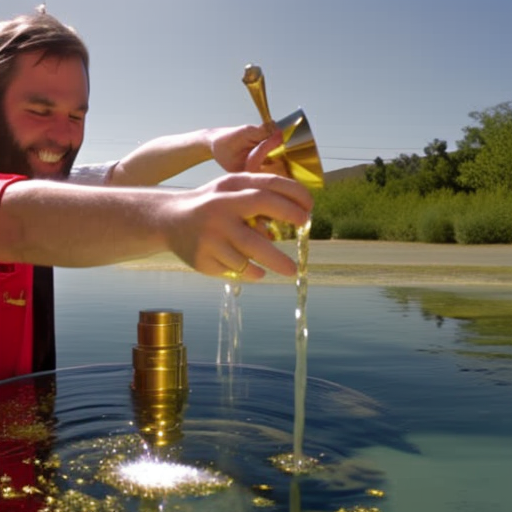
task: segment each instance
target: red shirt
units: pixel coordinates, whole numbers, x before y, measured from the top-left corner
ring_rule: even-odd
[[[32,366],[33,350],[33,265],[14,263],[0,263],[0,379],[31,373],[33,370]],[[15,182],[26,178],[22,176],[0,174],[0,201],[7,186]]]

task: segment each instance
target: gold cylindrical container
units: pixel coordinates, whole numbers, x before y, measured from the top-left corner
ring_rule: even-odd
[[[152,447],[161,447],[176,443],[181,437],[182,410],[186,401],[188,386],[188,378],[186,348],[183,344],[183,315],[181,311],[169,309],[151,309],[139,311],[138,336],[138,343],[132,351],[134,373],[132,385],[136,419],[142,435]]]
[[[139,312],[138,335],[138,345],[133,348],[132,356],[134,371],[133,387],[139,391],[161,392],[188,389],[186,348],[183,344],[183,315],[181,311],[167,309],[165,310],[144,310]]]

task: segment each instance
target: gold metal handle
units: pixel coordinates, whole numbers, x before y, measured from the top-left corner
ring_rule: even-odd
[[[274,123],[270,114],[267,100],[264,76],[260,67],[249,63],[245,68],[244,76],[242,80],[248,89],[264,123],[269,124]]]

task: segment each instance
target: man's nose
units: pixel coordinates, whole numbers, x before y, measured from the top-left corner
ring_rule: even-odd
[[[51,125],[47,131],[48,138],[53,142],[63,147],[76,146],[79,142],[81,135],[81,130],[77,130],[76,124],[66,116],[60,116],[53,119]]]

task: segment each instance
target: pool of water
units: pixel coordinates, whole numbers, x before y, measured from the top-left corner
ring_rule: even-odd
[[[211,364],[192,363],[189,368],[190,391],[172,402],[177,406],[168,411],[162,437],[153,435],[155,411],[161,412],[162,400],[153,401],[130,390],[132,371],[130,365],[95,365],[19,380],[0,386],[0,406],[5,414],[0,423],[5,434],[10,433],[10,452],[4,454],[2,466],[6,474],[16,474],[20,466],[31,467],[39,479],[38,492],[26,497],[42,500],[41,495],[53,496],[58,511],[67,512],[88,511],[91,501],[98,510],[123,511],[154,510],[160,512],[176,510],[197,510],[224,511],[227,507],[240,512],[263,508],[277,512],[289,510],[290,495],[296,503],[295,512],[319,510],[333,511],[345,506],[371,505],[377,499],[367,494],[385,481],[385,473],[359,455],[362,449],[374,444],[407,453],[415,450],[404,439],[402,432],[388,423],[380,405],[363,394],[321,379],[309,379],[307,406],[311,413],[307,420],[308,434],[304,451],[319,462],[311,474],[294,477],[281,471],[271,463],[271,458],[292,452],[293,441],[290,426],[293,422],[293,376],[288,373],[246,365],[232,370]],[[151,461],[136,478],[148,480],[147,471],[162,471],[163,463],[210,470],[219,478],[229,479],[230,484],[220,490],[200,487],[184,494],[152,489],[151,484],[129,485],[120,476],[120,468],[136,466],[141,461]],[[37,441],[39,456],[37,465],[28,452],[32,441]],[[18,406],[24,402],[24,412],[30,411],[31,421],[26,423]],[[30,393],[38,398],[38,407],[28,406]],[[12,499],[9,510],[17,510]],[[45,393],[53,386],[57,393]],[[39,475],[46,473],[42,485]]]
[[[305,444],[313,457],[324,451],[338,461],[336,486],[327,477],[313,489],[287,477],[276,487],[279,498],[276,510],[292,510],[294,488],[303,501],[298,510],[355,510],[358,504],[388,512],[467,511],[510,511],[508,484],[512,458],[512,290],[503,288],[476,289],[468,288],[439,289],[321,286],[310,286],[308,303],[309,337],[308,372],[311,377],[328,381],[345,396],[358,397],[373,413],[363,420],[356,420],[346,400],[325,400],[330,406],[319,410],[313,383],[309,387]],[[120,375],[129,367],[139,310],[149,308],[172,308],[184,310],[184,335],[190,360],[196,363],[214,363],[217,352],[219,316],[223,282],[195,274],[158,271],[137,271],[109,267],[92,270],[58,270],[56,276],[57,300],[58,367],[120,363]],[[241,357],[243,363],[272,368],[291,391],[295,358],[295,289],[293,285],[256,284],[243,286],[240,302],[243,318]],[[270,379],[271,388],[263,386],[260,398],[254,384],[249,417],[257,411],[268,421],[273,417],[281,434],[293,431],[291,395],[279,392],[285,386]],[[244,489],[263,482],[265,473],[259,470],[257,478],[245,477]],[[80,391],[70,376],[69,400]],[[236,381],[231,391],[243,395],[244,384]],[[241,464],[244,475],[250,475],[250,464]],[[366,494],[373,488],[383,492],[376,496]],[[79,442],[80,421],[75,422]],[[211,416],[223,416],[215,409]],[[122,412],[120,422],[128,419]]]

